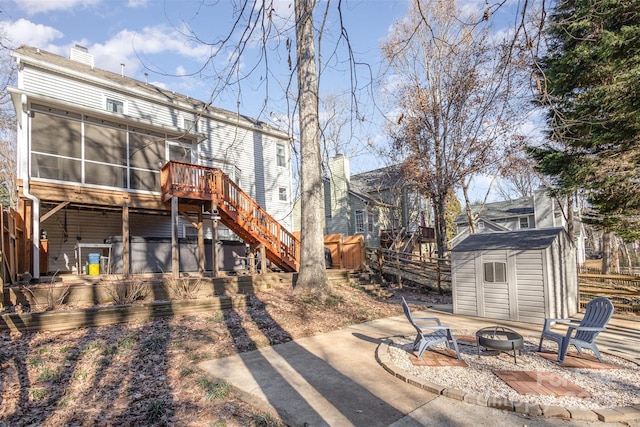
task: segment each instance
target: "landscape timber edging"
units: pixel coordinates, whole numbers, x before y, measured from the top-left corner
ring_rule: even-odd
[[[18,313],[4,314],[0,316],[0,332],[36,332],[49,331],[54,332],[63,331],[137,321],[151,320],[165,317],[189,315],[211,312],[233,308],[245,308],[248,302],[249,295],[238,295],[234,296],[222,296],[205,299],[173,301],[158,301],[128,305],[99,306],[80,309],[25,313]]]

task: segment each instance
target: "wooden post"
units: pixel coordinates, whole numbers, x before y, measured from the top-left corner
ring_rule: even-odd
[[[213,220],[213,230],[212,253],[212,273],[213,277],[218,277],[219,273],[218,260],[218,218],[217,214],[212,216]]]
[[[438,291],[441,296],[443,293],[442,287],[441,284],[441,267],[440,262],[441,264],[441,259],[438,259],[436,263],[436,267],[437,283]]]
[[[178,204],[179,202],[177,197],[172,197],[171,202],[171,217],[172,225],[171,229],[172,235],[172,279],[179,279],[180,275],[179,264],[179,252],[178,229],[177,219],[178,211]]]
[[[398,284],[401,289],[402,287],[402,276],[401,272],[400,255],[399,251],[396,249],[395,253],[396,255],[397,279],[397,284]]]
[[[256,273],[256,264],[255,247],[251,246],[250,245],[248,261],[249,261],[249,270],[252,275]]]
[[[1,310],[4,306],[4,265],[3,254],[4,253],[0,252],[0,308]]]
[[[197,226],[198,234],[198,267],[201,277],[204,273],[205,267],[205,255],[204,240],[204,236],[203,217],[202,210],[198,210],[198,222]]]
[[[266,249],[263,243],[259,244],[260,256],[260,274],[266,274],[267,270],[266,263],[267,265],[266,254]]]
[[[128,204],[125,204],[122,209],[122,239],[123,244],[122,263],[122,272],[124,276],[128,276],[130,273],[130,245],[129,208]]]

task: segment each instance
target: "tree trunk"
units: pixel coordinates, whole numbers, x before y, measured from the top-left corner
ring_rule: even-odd
[[[614,234],[611,239],[612,248],[611,253],[611,267],[612,271],[619,274],[620,272],[620,265],[619,246],[619,242],[618,237]]]
[[[321,168],[321,156],[319,132],[318,91],[313,21],[312,13],[315,6],[315,0],[295,0],[297,59],[298,98],[299,112],[301,169],[300,181],[301,191],[301,246],[299,276],[296,284],[295,293],[310,292],[326,294],[329,290],[325,267],[323,234],[324,214]]]
[[[575,242],[574,215],[573,207],[574,201],[574,194],[572,191],[567,197],[567,204],[566,208],[567,210],[566,218],[567,224],[567,232],[571,241]]]
[[[474,234],[476,231],[476,218],[473,213],[468,193],[468,185],[464,184],[462,185],[464,200],[465,198],[465,211],[467,218],[469,229],[469,234]]]
[[[604,232],[602,235],[602,274],[611,274],[611,241],[613,233],[611,232]]]
[[[447,241],[446,230],[446,202],[444,196],[440,195],[434,202],[434,217],[435,226],[437,249],[437,254],[438,258],[444,258],[447,246],[446,239]]]

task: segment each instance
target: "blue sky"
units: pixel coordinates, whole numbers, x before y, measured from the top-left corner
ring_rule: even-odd
[[[241,92],[234,88],[222,93],[216,92],[219,82],[216,76],[236,55],[229,47],[219,53],[216,46],[208,46],[194,40],[194,36],[206,41],[218,40],[227,34],[236,15],[238,0],[22,0],[14,1],[0,0],[0,24],[13,47],[25,44],[68,57],[71,47],[78,44],[87,48],[94,57],[97,67],[120,73],[122,63],[127,76],[154,84],[207,102],[213,92],[217,94],[213,102],[216,106],[268,121],[288,114],[283,99],[290,72],[287,60],[286,36],[295,39],[291,26],[293,11],[292,0],[275,0],[272,18],[282,36],[269,44],[269,103],[264,106],[266,70],[259,67],[252,80],[244,82]],[[348,0],[343,2],[343,18],[345,27],[349,29],[349,38],[357,60],[372,65],[371,73],[377,74],[380,61],[379,46],[395,20],[405,15],[407,10],[407,0]],[[342,51],[330,70],[325,73],[321,82],[323,89],[335,93],[349,91],[348,65],[344,63],[346,56]],[[255,66],[255,60],[260,54],[259,43],[253,39],[240,60],[242,72]],[[338,34],[337,14],[329,16],[330,28],[324,40],[328,56]],[[364,166],[358,166],[358,159],[354,159],[354,170],[367,170],[378,165],[366,160]],[[210,64],[205,62],[216,51],[218,55]],[[366,78],[363,67],[360,81]]]
[[[250,37],[247,49],[240,54],[233,49],[241,33],[235,32],[226,48],[202,43],[219,40],[227,35],[237,15],[237,0],[0,0],[0,26],[13,47],[25,44],[68,57],[71,47],[77,44],[84,46],[94,55],[97,67],[120,73],[124,64],[124,74],[207,102],[214,93],[213,105],[267,121],[286,129],[287,106],[284,93],[291,73],[288,64],[287,37],[295,40],[292,26],[293,0],[274,0],[271,23],[275,28],[267,48],[268,70],[256,59],[261,57],[260,43],[255,36]],[[374,77],[379,74],[381,65],[379,46],[389,32],[394,21],[407,13],[408,0],[343,0],[342,17],[356,60],[371,67],[357,67],[359,84],[367,83],[369,69]],[[323,37],[322,54],[332,66],[322,75],[321,90],[334,94],[349,94],[350,73],[344,46],[333,56],[333,49],[340,34],[338,16],[335,12],[336,0],[331,0],[334,12],[328,15],[328,29]],[[358,93],[363,101],[364,126],[358,130],[360,143],[365,140],[384,145],[386,138],[379,125],[382,119],[372,106],[366,91]],[[222,92],[217,89],[222,85],[218,77],[235,58],[239,58],[239,72],[245,74],[259,63],[258,67],[240,87],[235,86]],[[351,172],[355,173],[385,166],[381,156],[365,148],[351,159]],[[460,0],[458,5],[467,10],[478,10],[486,5],[485,0]],[[269,101],[265,104],[267,83]],[[295,46],[290,53],[295,61]],[[207,62],[213,53],[217,54],[212,61]],[[513,5],[519,0],[508,0]]]

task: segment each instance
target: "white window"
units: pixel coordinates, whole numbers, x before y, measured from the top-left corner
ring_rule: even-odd
[[[285,167],[286,166],[285,145],[281,143],[277,143],[276,146],[276,154],[277,166],[281,167]]]
[[[483,264],[484,270],[484,283],[506,283],[506,263],[498,262],[487,262]]]
[[[367,228],[368,232],[372,233],[374,231],[374,227],[376,222],[376,216],[372,213],[368,213],[367,218]]]
[[[364,211],[358,209],[355,213],[355,229],[356,233],[364,233],[365,231],[365,215]]]
[[[107,111],[117,113],[124,114],[124,103],[125,102],[117,100],[108,98],[106,100],[106,107]]]
[[[480,221],[478,221],[477,224],[477,229],[480,230],[484,229],[484,222]]]
[[[189,225],[185,224],[184,227],[184,237],[187,238],[197,238],[198,234],[198,232],[197,228],[192,225]]]
[[[197,125],[196,121],[190,118],[184,118],[183,116],[183,124],[182,128],[189,132],[193,133],[197,132]]]
[[[286,201],[288,200],[287,195],[287,188],[285,187],[279,187],[279,200],[282,201]]]
[[[529,218],[527,217],[520,217],[519,219],[519,223],[520,229],[524,229],[529,228]]]
[[[191,145],[167,141],[167,148],[166,156],[169,161],[175,161],[187,163],[192,163],[192,147]]]

